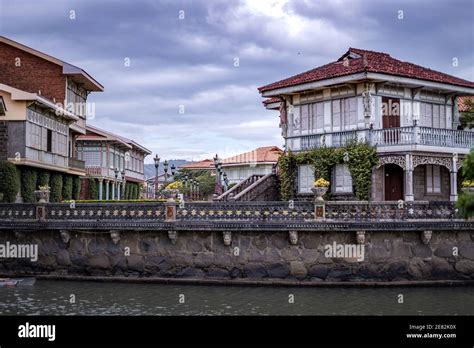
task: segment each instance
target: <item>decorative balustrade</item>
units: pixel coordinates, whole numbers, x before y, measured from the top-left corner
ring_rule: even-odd
[[[140,222],[165,221],[165,203],[161,202],[125,203],[117,203],[106,202],[102,203],[78,203],[14,204],[0,204],[0,223],[4,222],[27,221],[37,220],[38,207],[44,207],[45,211],[44,216],[44,221],[89,221],[100,222],[114,221],[118,222],[123,221]],[[178,221],[247,221],[257,223],[269,221],[284,221],[303,222],[314,221],[314,202],[256,201],[224,201],[222,202],[184,202],[177,205],[176,217]],[[454,203],[450,202],[432,202],[420,201],[400,203],[396,202],[336,201],[325,201],[327,222],[351,221],[355,222],[366,221],[382,221],[451,220],[459,218]]]
[[[417,126],[412,126],[408,127],[403,127],[380,129],[358,130],[299,136],[288,137],[287,139],[295,139],[299,138],[301,142],[300,147],[293,150],[307,150],[323,146],[334,147],[339,147],[343,146],[354,139],[367,139],[368,143],[375,146],[414,145],[418,144],[421,145],[469,149],[474,147],[474,132],[459,130],[446,129]]]

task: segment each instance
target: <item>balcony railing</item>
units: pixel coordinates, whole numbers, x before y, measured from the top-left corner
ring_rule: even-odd
[[[71,168],[83,170],[85,170],[85,161],[79,160],[75,158],[68,158],[68,166]]]
[[[300,148],[295,148],[292,150],[307,150],[323,146],[334,147],[340,147],[355,139],[361,140],[365,139],[370,144],[374,146],[418,145],[436,146],[440,147],[461,148],[469,149],[474,147],[474,132],[459,130],[444,129],[416,126],[404,127],[381,129],[373,129],[355,130],[293,137],[287,139],[301,138]]]

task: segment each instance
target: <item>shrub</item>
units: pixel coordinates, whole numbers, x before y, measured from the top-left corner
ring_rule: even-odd
[[[72,190],[72,199],[75,200],[79,200],[80,196],[81,186],[81,180],[79,176],[75,176],[73,177]]]
[[[92,200],[97,200],[98,198],[98,193],[97,184],[96,180],[92,178],[88,178],[88,183],[89,199]]]
[[[62,195],[62,199],[65,200],[70,200],[72,199],[73,191],[73,179],[71,175],[66,175],[63,175],[63,180]]]
[[[35,201],[34,190],[35,192],[37,181],[37,172],[34,168],[22,167],[20,171],[21,171],[21,195],[24,203],[34,203]]]
[[[49,186],[50,180],[50,172],[46,171],[40,171],[37,176],[37,187],[42,186]]]
[[[63,178],[62,174],[58,173],[52,173],[50,177],[50,201],[53,202],[60,202],[62,199],[62,194]]]
[[[20,190],[20,175],[18,170],[15,165],[7,161],[0,161],[0,191],[3,195],[2,201],[12,203],[16,201],[17,194]]]

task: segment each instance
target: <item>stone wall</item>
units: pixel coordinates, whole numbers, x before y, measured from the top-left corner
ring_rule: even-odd
[[[297,245],[290,244],[288,232],[233,232],[230,246],[224,245],[223,232],[177,232],[177,238],[174,244],[166,231],[121,232],[118,240],[112,241],[110,233],[69,232],[70,240],[63,239],[59,231],[23,232],[4,231],[0,236],[0,244],[11,243],[38,243],[39,257],[37,262],[21,259],[0,259],[0,274],[33,274],[186,278],[202,279],[277,280],[314,282],[333,281],[361,281],[428,280],[432,279],[453,280],[463,280],[474,279],[474,232],[433,232],[430,242],[426,245],[421,239],[423,232],[365,232],[365,259],[360,263],[354,258],[325,258],[323,246],[334,243],[356,244],[355,232],[298,232]]]

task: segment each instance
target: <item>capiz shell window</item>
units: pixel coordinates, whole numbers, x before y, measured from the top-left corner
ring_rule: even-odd
[[[312,193],[311,189],[313,186],[315,178],[314,177],[314,170],[313,166],[309,165],[300,165],[298,168],[298,192],[301,193]]]

